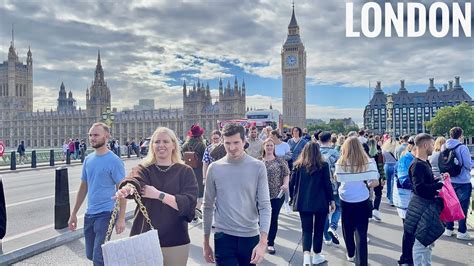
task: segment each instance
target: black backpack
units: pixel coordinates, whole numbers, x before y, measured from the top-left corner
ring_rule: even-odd
[[[456,156],[455,149],[459,147],[459,146],[463,144],[461,143],[450,149],[446,149],[440,153],[440,155],[438,159],[438,166],[441,174],[442,173],[449,173],[451,177],[458,176],[460,175],[462,168],[462,163],[461,165],[462,158],[457,158]]]

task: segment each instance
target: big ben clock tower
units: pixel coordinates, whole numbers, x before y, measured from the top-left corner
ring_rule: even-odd
[[[305,80],[306,76],[306,54],[305,49],[300,37],[299,28],[296,19],[293,5],[292,17],[288,26],[288,33],[287,38],[282,48],[281,55],[282,79],[283,113],[283,123],[291,127],[296,126],[303,128],[306,127],[306,84]]]

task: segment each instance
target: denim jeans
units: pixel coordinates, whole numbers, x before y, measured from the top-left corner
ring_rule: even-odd
[[[217,266],[229,266],[254,265],[250,264],[252,252],[254,248],[259,242],[259,235],[251,237],[239,237],[226,234],[222,232],[216,232],[214,235],[215,257],[216,263]]]
[[[95,214],[85,214],[84,221],[84,230],[85,242],[86,256],[89,260],[93,261],[93,265],[104,265],[101,246],[104,243],[107,231],[111,216],[111,212],[102,212]]]
[[[463,219],[458,221],[458,232],[461,233],[466,233],[467,229],[466,223],[468,214],[468,209],[469,207],[472,188],[472,184],[470,183],[462,184],[452,183],[453,187],[460,202],[461,207],[466,218]],[[450,230],[454,230],[454,222],[447,222],[446,224],[446,228]]]
[[[434,247],[434,243],[431,244],[427,246],[426,247],[417,240],[415,238],[415,241],[413,247],[413,265],[416,266],[430,266],[432,262],[431,258],[432,252],[432,248]]]
[[[384,166],[384,170],[386,179],[387,193],[387,198],[392,205],[393,202],[393,196],[392,198],[393,191],[394,173],[395,168],[395,164],[391,163],[385,163]]]
[[[341,212],[340,201],[339,195],[335,195],[334,197],[336,209],[335,210],[331,215],[330,213],[326,219],[326,220],[324,228],[324,239],[327,240],[331,240],[331,238],[329,234],[328,233],[329,226],[335,230],[337,230],[339,221],[341,216]]]

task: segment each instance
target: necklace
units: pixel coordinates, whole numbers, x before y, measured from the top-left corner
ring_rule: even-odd
[[[173,162],[171,165],[164,169],[160,168],[157,164],[155,164],[156,168],[161,172],[166,173],[169,169],[170,171],[170,169],[174,164]]]

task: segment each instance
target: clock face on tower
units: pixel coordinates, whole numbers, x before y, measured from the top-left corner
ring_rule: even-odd
[[[289,67],[295,67],[297,64],[297,57],[293,55],[288,55],[286,58],[286,66]]]

